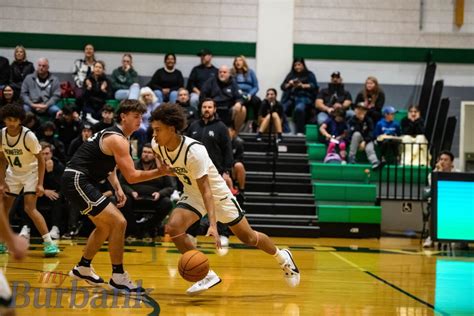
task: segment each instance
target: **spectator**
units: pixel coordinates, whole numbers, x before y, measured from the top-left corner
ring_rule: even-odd
[[[362,102],[367,106],[368,110],[367,114],[372,120],[375,125],[382,117],[382,109],[384,105],[385,101],[385,95],[384,91],[380,87],[377,78],[373,76],[369,76],[366,80],[363,90],[358,93],[355,100],[355,104]]]
[[[2,89],[5,85],[9,83],[10,79],[11,73],[9,62],[9,61],[6,57],[0,56],[0,89]]]
[[[191,106],[197,109],[199,104],[200,96],[202,87],[206,81],[210,78],[218,76],[218,69],[212,65],[212,52],[208,49],[202,49],[197,55],[201,60],[201,64],[193,68],[188,79],[187,85],[187,89],[190,93],[190,100]]]
[[[246,118],[246,110],[242,103],[243,101],[237,84],[230,75],[230,69],[225,64],[219,68],[217,77],[212,77],[202,86],[201,97],[203,99],[210,98],[215,101],[219,118],[228,126],[233,125],[238,133]]]
[[[331,80],[327,88],[321,90],[317,97],[316,103],[316,107],[319,112],[317,118],[317,122],[319,126],[328,118],[329,114],[337,108],[343,108],[346,112],[346,118],[349,119],[355,114],[350,108],[352,103],[352,99],[351,95],[348,91],[344,89],[343,80],[341,76],[340,72],[336,71],[331,74]]]
[[[112,89],[114,93],[115,99],[120,100],[127,99],[131,93],[130,89],[133,84],[137,84],[138,80],[138,75],[133,66],[132,54],[125,53],[122,58],[122,66],[115,69],[112,73],[111,77],[111,81]]]
[[[271,88],[267,90],[266,97],[262,103],[259,113],[258,117],[259,123],[259,127],[256,138],[257,141],[262,141],[262,133],[266,133],[268,129],[271,130],[277,134],[277,144],[283,140],[282,135],[282,122],[284,114],[283,111],[283,107],[280,102],[276,101],[277,93],[276,89]],[[270,122],[272,122],[272,126],[270,126]]]
[[[55,118],[56,114],[59,110],[58,103],[60,100],[60,93],[61,95],[59,80],[56,76],[52,75],[49,71],[49,61],[45,58],[40,58],[37,62],[37,69],[35,73],[27,75],[22,84],[21,93],[24,103],[25,112],[32,111],[39,115],[48,114],[53,119]]]
[[[187,121],[188,125],[189,125],[198,118],[198,109],[191,106],[190,100],[190,96],[188,90],[184,88],[180,88],[178,91],[178,98],[176,102],[179,105],[186,111],[187,115]]]
[[[47,142],[44,141],[40,142],[42,150],[42,154],[45,160],[44,191],[44,195],[38,198],[37,205],[39,211],[43,212],[49,212],[50,216],[50,223],[52,227],[50,233],[52,239],[59,239],[60,237],[61,219],[64,205],[62,196],[60,192],[60,183],[61,177],[64,171],[65,167],[54,155],[52,149],[52,145]]]
[[[95,133],[112,126],[115,124],[114,115],[115,115],[114,108],[111,106],[106,104],[102,109],[101,114],[101,119],[97,124],[93,125],[93,133]]]
[[[41,141],[49,143],[53,154],[55,158],[56,158],[64,164],[66,163],[66,151],[64,143],[55,137],[55,133],[56,127],[53,121],[48,121],[43,124],[42,129],[43,129],[42,136],[39,141]]]
[[[154,92],[158,99],[158,102],[161,103],[165,102],[176,103],[178,93],[178,89],[184,86],[184,79],[181,71],[175,68],[176,62],[176,57],[174,53],[167,53],[164,58],[165,67],[158,69],[154,74],[147,86],[151,88]]]
[[[151,113],[160,105],[156,96],[154,92],[148,87],[144,87],[140,89],[140,94],[139,101],[144,104],[145,104],[147,109],[145,113],[143,113],[142,117],[142,121],[139,129],[134,134],[137,139],[139,139],[142,145],[146,143],[147,139],[151,139],[151,132],[148,136],[149,128],[149,118],[151,117]]]
[[[19,95],[13,88],[11,85],[8,84],[3,87],[0,99],[0,106],[2,106],[13,103],[18,103]]]
[[[349,163],[354,164],[357,162],[355,157],[358,150],[365,150],[368,160],[372,165],[372,169],[377,169],[382,166],[376,155],[374,147],[373,136],[374,127],[371,119],[366,114],[368,110],[364,103],[358,103],[355,108],[355,115],[348,121],[350,145],[349,158]]]
[[[19,94],[21,91],[22,84],[27,75],[34,73],[35,69],[33,64],[27,60],[26,51],[24,47],[20,45],[15,47],[14,54],[14,60],[11,65],[11,77],[10,82],[14,90]]]
[[[67,156],[69,161],[70,159],[81,145],[89,138],[93,135],[93,131],[92,126],[90,123],[87,122],[82,125],[81,130],[81,134],[76,137],[71,143],[68,149]]]
[[[378,144],[380,145],[382,162],[390,161],[392,163],[396,163],[398,160],[399,151],[398,149],[400,140],[398,136],[402,135],[401,134],[400,124],[396,121],[394,121],[394,116],[396,112],[395,108],[388,106],[383,110],[384,118],[379,121],[376,126],[374,136],[377,140]]]
[[[404,164],[411,165],[427,165],[431,159],[428,152],[428,141],[425,136],[424,120],[421,117],[419,108],[415,105],[411,105],[408,109],[408,116],[401,120],[401,130],[403,147],[403,151],[402,155]]]
[[[286,116],[292,116],[293,110],[294,110],[295,133],[298,135],[304,135],[306,121],[311,118],[306,113],[311,113],[316,94],[318,87],[317,80],[313,72],[309,71],[306,66],[304,58],[295,58],[293,61],[292,68],[281,85],[281,88],[284,92],[282,103]]]
[[[176,187],[172,177],[166,176],[143,182],[132,184],[128,183],[122,175],[120,178],[122,184],[122,188],[132,202],[131,206],[133,210],[142,209],[149,209],[154,210],[153,217],[140,225],[138,232],[144,233],[147,232],[151,237],[155,237],[156,233],[156,228],[159,228],[163,220],[172,209],[172,205],[170,197]],[[146,143],[143,148],[140,160],[135,162],[135,170],[152,170],[157,168],[155,160],[155,156],[150,143]]]
[[[85,79],[91,75],[93,67],[96,61],[95,58],[95,50],[93,44],[86,44],[84,47],[84,58],[75,60],[74,64],[73,77],[75,85],[75,92],[76,98],[81,98],[83,91],[83,87]]]
[[[201,106],[201,119],[192,123],[187,130],[187,136],[197,140],[203,144],[207,150],[212,161],[218,172],[222,177],[231,189],[232,183],[231,173],[233,160],[232,145],[227,127],[216,115],[217,111],[217,107],[216,102],[212,99],[204,99]],[[228,245],[228,240],[229,232],[225,225],[218,223],[219,233],[223,242]],[[197,226],[193,225],[188,232],[193,236],[197,235]]]
[[[232,179],[236,182],[238,190],[236,193],[233,184],[231,187],[231,192],[235,195],[240,206],[244,207],[245,197],[246,171],[244,164],[244,140],[240,138],[235,130],[231,126],[229,129],[229,135],[231,139],[232,149],[233,154],[232,173]]]
[[[252,126],[253,132],[256,132],[257,126],[257,120],[259,112],[261,101],[256,95],[259,90],[258,80],[254,71],[248,67],[247,61],[243,55],[235,57],[231,74],[239,87],[245,105],[247,109],[252,109],[253,113],[254,123]]]
[[[65,145],[65,151],[67,154],[71,143],[80,133],[81,128],[81,124],[78,113],[74,111],[70,105],[65,105],[62,110],[54,121],[57,128],[58,139]]]
[[[27,127],[28,128],[36,135],[38,135],[41,131],[41,122],[37,116],[32,112],[26,112],[24,121],[23,122],[23,126]]]
[[[110,98],[111,92],[111,84],[105,74],[105,63],[102,61],[96,61],[94,65],[92,74],[85,79],[84,84],[83,98],[84,104],[82,111],[82,118],[93,124],[97,123],[101,116],[101,109],[105,104],[107,99]]]
[[[340,148],[339,149],[339,155],[343,164],[346,163],[346,141],[348,129],[345,119],[345,113],[342,108],[338,108],[332,112],[328,119],[320,126],[320,133],[328,147],[326,156],[335,152],[336,147]]]

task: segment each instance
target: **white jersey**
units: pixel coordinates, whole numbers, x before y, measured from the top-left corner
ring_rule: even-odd
[[[172,169],[184,186],[184,194],[196,199],[202,201],[202,196],[196,180],[208,175],[210,186],[214,200],[218,201],[228,197],[232,197],[232,193],[219,173],[210,158],[205,146],[201,143],[189,137],[182,136],[181,143],[174,151],[170,152],[163,146],[159,146],[153,138],[152,143],[152,147],[155,153],[159,155],[164,163]]]
[[[2,130],[1,137],[1,147],[0,149],[4,154],[8,162],[8,171],[21,174],[28,173],[36,169],[38,165],[37,159],[35,155],[41,152],[41,147],[36,137],[32,131],[26,127],[22,126],[20,134],[13,137],[8,135],[5,126]]]

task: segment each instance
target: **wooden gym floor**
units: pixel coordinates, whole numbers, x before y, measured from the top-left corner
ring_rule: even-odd
[[[296,288],[289,288],[283,279],[282,272],[273,258],[258,250],[246,247],[232,237],[229,252],[224,256],[216,255],[208,238],[199,237],[199,249],[208,255],[212,268],[222,277],[223,283],[198,296],[189,297],[184,292],[191,284],[183,280],[177,271],[179,255],[171,243],[142,244],[136,243],[126,245],[125,267],[134,280],[142,280],[145,288],[149,289],[148,295],[139,300],[121,295],[115,297],[111,291],[100,288],[94,288],[82,282],[74,283],[66,275],[81,256],[84,240],[60,241],[62,251],[58,258],[43,258],[40,245],[32,245],[27,260],[15,263],[8,255],[0,255],[0,263],[16,295],[16,315],[40,316],[45,315],[162,315],[184,316],[275,315],[296,316],[313,315],[474,315],[474,251],[422,251],[416,239],[389,238],[356,240],[352,239],[340,239],[274,238],[278,246],[290,248],[301,272],[301,285]],[[94,268],[106,281],[110,276],[111,268],[105,246],[93,261]]]

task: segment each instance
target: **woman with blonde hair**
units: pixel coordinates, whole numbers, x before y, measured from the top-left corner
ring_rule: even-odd
[[[258,80],[253,70],[249,68],[246,60],[244,56],[241,55],[234,58],[233,67],[231,70],[231,74],[238,86],[241,94],[244,101],[244,106],[252,109],[253,117],[256,123],[258,115],[261,101],[256,95],[259,90]],[[257,125],[253,123],[252,128],[255,133]],[[249,113],[249,110],[246,111]]]
[[[384,105],[385,101],[385,95],[383,91],[380,87],[377,78],[373,76],[370,76],[366,79],[364,87],[358,94],[354,103],[352,104],[358,104],[362,101],[368,109],[367,116],[371,118],[374,124],[374,125],[383,117],[382,113],[382,109]]]
[[[21,45],[16,45],[14,52],[14,61],[12,62],[10,70],[11,70],[11,86],[19,95],[23,81],[28,74],[34,73],[35,69],[33,63],[28,62],[25,48]]]

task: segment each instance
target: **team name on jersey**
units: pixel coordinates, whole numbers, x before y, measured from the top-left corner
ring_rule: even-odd
[[[184,175],[188,173],[187,169],[180,167],[173,167],[172,169],[174,173],[181,175]]]
[[[22,149],[18,149],[14,148],[15,149],[4,148],[4,152],[8,155],[23,155],[23,153]]]

